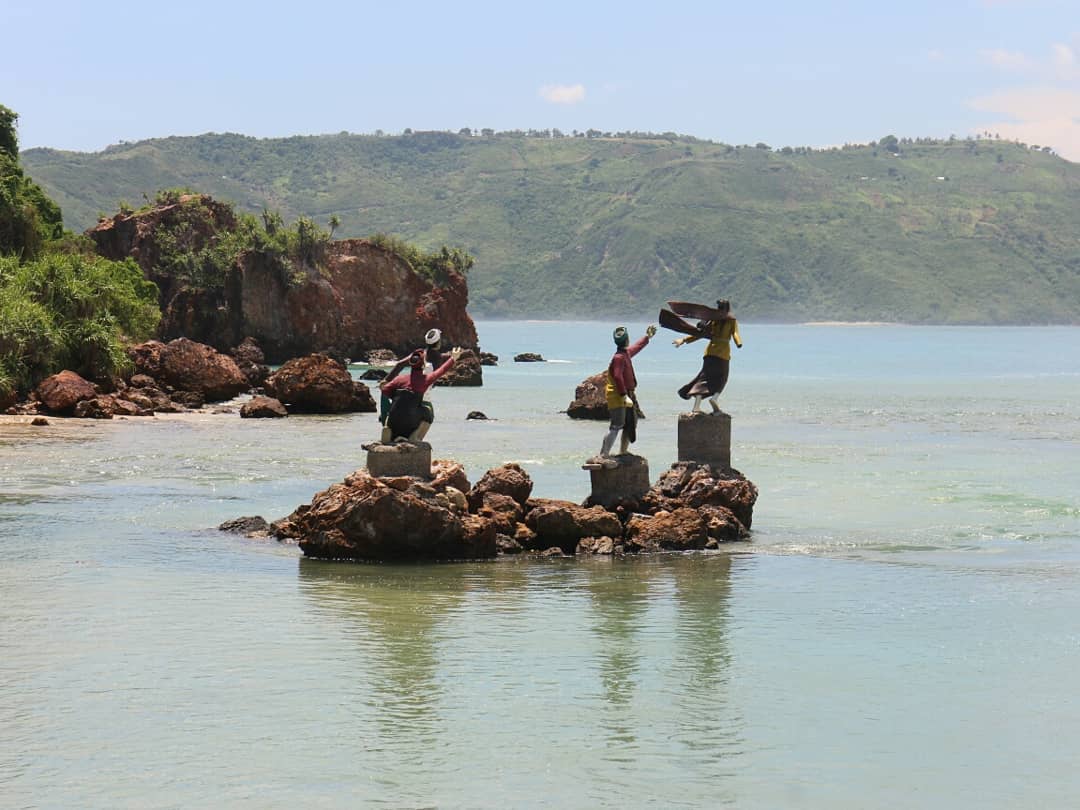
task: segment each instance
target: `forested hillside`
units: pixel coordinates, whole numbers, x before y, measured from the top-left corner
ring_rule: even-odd
[[[396,136],[342,135],[263,139],[220,133],[122,144],[93,155],[37,149],[22,153],[23,168],[60,204],[68,227],[84,229],[120,206],[140,206],[162,188],[184,187],[234,201],[241,210],[277,209],[288,218],[307,216],[322,224],[336,223],[335,237],[391,233],[424,246],[459,245],[477,258],[469,277],[473,314],[494,316],[583,317],[650,314],[667,299],[729,297],[741,318],[785,320],[888,320],[947,323],[1080,323],[1080,167],[1041,149],[994,139],[936,141],[883,138],[879,143],[822,150],[723,145],[690,138],[592,133],[578,137],[549,137],[550,133],[421,133]]]

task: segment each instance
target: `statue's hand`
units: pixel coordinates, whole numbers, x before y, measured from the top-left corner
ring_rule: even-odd
[[[463,351],[463,349],[459,347],[455,347],[451,350],[450,355],[451,358],[456,364]]]
[[[655,325],[649,325],[646,330],[646,335],[650,338],[656,334],[657,328]]]
[[[684,344],[684,340],[681,338],[680,338],[673,340],[672,343],[675,347],[680,347]]]

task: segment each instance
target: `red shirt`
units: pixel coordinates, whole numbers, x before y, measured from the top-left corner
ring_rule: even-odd
[[[649,342],[647,334],[629,346],[625,351],[620,350],[615,353],[609,365],[609,377],[614,386],[616,394],[624,397],[636,389],[636,381],[631,358],[641,351]]]
[[[395,378],[383,386],[382,391],[386,396],[391,396],[393,392],[399,389],[406,388],[421,396],[441,377],[454,365],[453,357],[449,357],[440,367],[429,374],[424,375],[422,367],[412,368],[408,377],[403,374]]]

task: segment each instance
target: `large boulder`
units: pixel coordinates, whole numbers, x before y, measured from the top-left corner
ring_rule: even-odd
[[[174,389],[200,394],[207,403],[231,399],[251,387],[233,358],[219,352],[210,346],[184,338],[178,338],[166,344],[156,341],[149,341],[132,348],[129,353],[133,361],[136,374],[146,375]]]
[[[610,414],[607,404],[605,391],[606,383],[606,370],[586,378],[575,388],[574,399],[568,406],[566,412],[569,417],[574,419],[607,420]],[[645,418],[643,413],[639,406],[634,407],[639,420]]]
[[[287,518],[274,524],[278,532],[297,539],[305,555],[322,559],[407,560],[469,559],[496,556],[495,528],[479,516],[461,516],[449,504],[446,494],[416,480],[385,482],[360,470],[315,496],[310,505],[303,506]]]
[[[483,384],[481,363],[476,353],[470,349],[464,349],[453,366],[435,384],[439,386],[479,386]]]
[[[253,398],[241,406],[240,413],[241,418],[280,418],[288,416],[288,412],[284,405],[277,399],[260,395]]]
[[[59,415],[71,415],[79,402],[95,398],[99,394],[94,385],[73,371],[65,370],[44,379],[36,388],[35,395],[44,409],[51,413]]]
[[[250,388],[256,388],[262,386],[270,373],[269,368],[265,363],[265,355],[255,338],[248,336],[230,352],[248,383]]]
[[[348,409],[352,412],[372,413],[377,411],[377,406],[369,387],[364,383],[358,380],[353,380],[353,396]]]
[[[271,375],[266,382],[267,392],[284,403],[291,412],[310,413],[343,413],[351,410],[356,396],[354,382],[346,366],[322,353],[292,359]]]
[[[492,492],[509,496],[524,508],[532,493],[533,483],[527,473],[517,463],[509,463],[487,471],[468,493],[469,508],[474,512],[483,505],[486,493]]]
[[[626,537],[628,546],[631,550],[645,552],[664,550],[688,550],[705,548],[709,538],[707,521],[697,510],[682,506],[672,512],[661,511],[652,516],[634,515],[628,522],[626,528]]]
[[[463,465],[456,461],[445,459],[434,459],[431,464],[431,477],[430,485],[438,491],[444,490],[448,487],[452,487],[462,493],[469,492],[470,485]]]
[[[672,511],[684,506],[698,509],[706,506],[721,507],[729,511],[745,530],[751,529],[753,511],[758,495],[758,488],[737,470],[731,469],[722,470],[714,467],[693,462],[677,462],[659,478],[642,500],[649,512]]]
[[[558,545],[566,554],[573,554],[581,540],[588,537],[621,537],[622,525],[616,515],[599,506],[583,507],[568,501],[545,499],[536,499],[529,502],[529,508],[524,521],[526,526],[536,534],[539,542],[544,548]]]

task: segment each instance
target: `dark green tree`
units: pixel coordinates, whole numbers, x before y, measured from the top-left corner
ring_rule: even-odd
[[[62,237],[63,229],[60,209],[38,186],[25,176],[19,163],[18,142],[15,126],[19,115],[0,104],[0,254],[13,254],[28,259],[38,256],[45,242]]]

